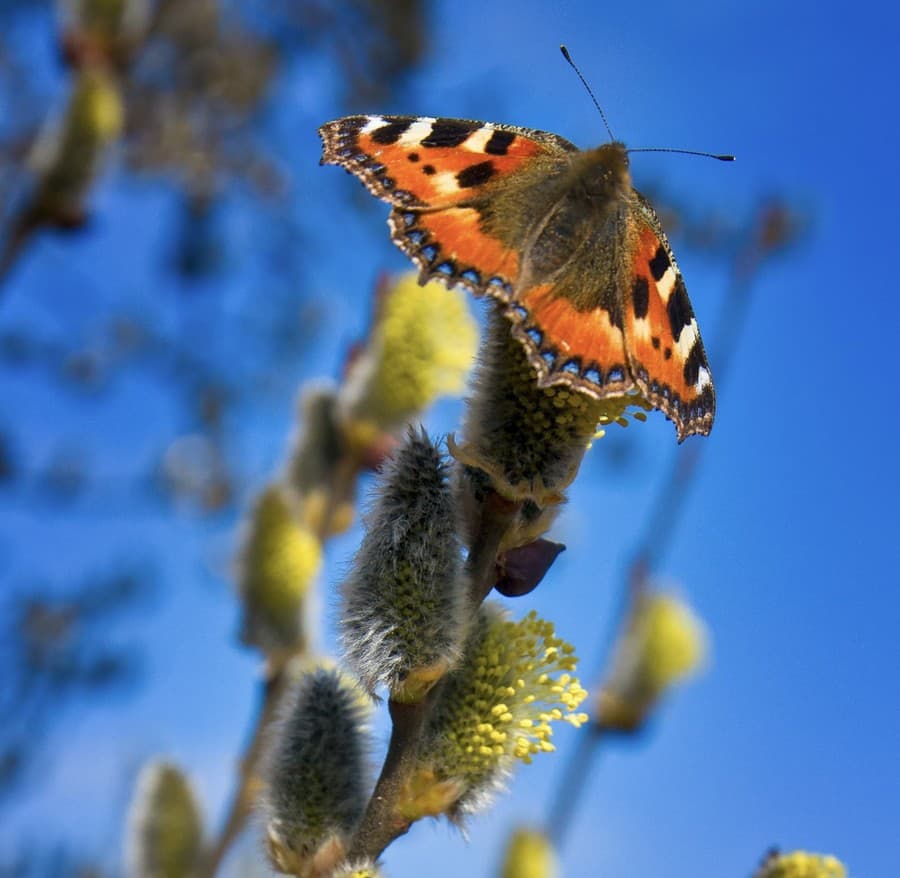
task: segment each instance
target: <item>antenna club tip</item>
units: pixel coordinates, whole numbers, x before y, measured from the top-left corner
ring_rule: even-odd
[[[565,59],[571,63],[571,58],[568,50],[566,44],[560,44],[559,48],[561,52]]]
[[[718,160],[732,162],[736,160],[736,156],[729,154],[724,154],[715,156]]]

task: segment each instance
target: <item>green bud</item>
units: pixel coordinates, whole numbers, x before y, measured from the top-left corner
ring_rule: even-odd
[[[447,480],[445,461],[423,430],[410,430],[406,439],[383,468],[372,513],[367,516],[367,531],[342,590],[341,633],[347,659],[370,691],[380,684],[387,685],[394,700],[417,701],[458,659],[467,624],[467,601],[453,498]]]
[[[202,845],[202,822],[196,799],[188,781],[178,768],[166,762],[157,762],[146,765],[138,779],[130,811],[128,839],[128,871],[131,878],[192,878],[197,875]]]
[[[319,668],[301,677],[296,684],[280,722],[268,761],[263,802],[270,856],[278,869],[298,875],[319,871],[326,874],[346,856],[347,840],[365,805],[368,783],[365,759],[366,742],[364,737],[366,712],[361,702],[361,691],[337,671]]]

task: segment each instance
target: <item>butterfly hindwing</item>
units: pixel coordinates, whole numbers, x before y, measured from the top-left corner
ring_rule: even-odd
[[[507,315],[513,323],[513,332],[525,347],[534,366],[541,386],[568,385],[597,398],[626,393],[634,386],[630,376],[619,307],[612,289],[597,296],[597,304],[587,309],[576,307],[570,298],[560,293],[560,284],[539,284],[517,294],[515,301],[507,309]]]
[[[473,207],[451,207],[435,211],[393,210],[388,218],[392,240],[410,257],[420,270],[421,282],[436,278],[450,285],[461,285],[478,294],[489,293],[504,301],[511,299],[513,284],[518,277],[519,261],[517,250],[482,230],[479,210]]]
[[[715,414],[715,397],[711,374],[695,316],[683,280],[665,236],[651,208],[642,198],[635,215],[637,220],[636,246],[632,255],[631,274],[625,297],[625,341],[631,371],[640,390],[650,403],[661,410],[675,423],[680,441],[692,434],[709,434]]]

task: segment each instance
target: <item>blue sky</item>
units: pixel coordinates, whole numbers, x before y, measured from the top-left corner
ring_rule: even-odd
[[[666,703],[652,731],[638,743],[605,747],[562,857],[565,875],[746,877],[769,845],[834,852],[861,878],[900,875],[900,721],[896,625],[900,612],[896,361],[900,312],[892,275],[897,261],[896,105],[898,13],[888,4],[741,3],[463,3],[436,6],[431,55],[401,101],[354,111],[421,113],[509,122],[556,132],[587,148],[606,139],[602,122],[557,48],[565,41],[597,94],[616,136],[635,146],[670,146],[736,153],[733,166],[678,156],[635,155],[631,164],[635,183],[660,183],[680,201],[741,218],[768,193],[783,193],[809,213],[812,227],[802,244],[766,268],[755,287],[749,318],[719,398],[716,424],[703,458],[670,549],[656,572],[687,594],[712,631],[713,656],[705,674]],[[165,752],[189,767],[211,815],[219,815],[253,703],[257,669],[252,656],[235,648],[236,609],[227,586],[234,527],[199,528],[156,516],[110,521],[99,509],[38,520],[0,498],[4,529],[15,543],[14,572],[34,571],[51,578],[96,563],[117,546],[166,554],[164,596],[121,635],[146,650],[147,683],[134,698],[69,717],[41,793],[24,802],[0,833],[0,846],[37,820],[116,861],[129,782],[143,757]],[[555,535],[569,546],[538,591],[512,606],[518,614],[534,606],[579,648],[586,683],[593,679],[630,556],[661,480],[677,450],[671,426],[658,414],[645,426],[627,430],[637,466],[617,472],[602,441],[591,451]],[[304,355],[297,377],[336,374],[345,345],[364,330],[372,277],[406,265],[388,239],[382,207],[360,212],[350,202],[359,185],[334,168],[318,168],[317,125],[340,114],[327,69],[285,75],[276,98],[292,109],[271,133],[296,184],[321,211],[310,244],[321,257],[306,293],[328,302],[326,330]],[[118,185],[113,172],[97,196],[100,220],[86,242],[41,244],[7,290],[0,325],[24,314],[65,327],[118,294],[135,303],[156,293],[152,283],[128,281],[128,266],[149,260],[167,213],[166,199]],[[550,756],[521,771],[497,809],[471,823],[469,843],[441,824],[420,824],[387,852],[388,875],[488,874],[506,831],[518,821],[540,821],[564,759]],[[3,404],[38,448],[61,424],[107,436],[105,466],[123,472],[142,452],[140,418],[162,423],[174,416],[135,385],[120,389],[98,417],[7,383],[0,385]],[[727,286],[727,268],[673,242],[715,369],[717,315]],[[282,407],[261,407],[243,454],[261,484],[280,464],[293,410],[287,397]],[[67,265],[89,275],[97,264],[111,264],[100,299],[75,308],[62,281]],[[333,589],[360,535],[356,531],[333,543],[322,582],[327,618]],[[445,403],[428,420],[434,433],[454,429],[459,406]],[[116,220],[145,211],[140,237]],[[557,740],[564,751],[575,735],[564,729]],[[252,225],[253,217],[235,216],[234,229]]]

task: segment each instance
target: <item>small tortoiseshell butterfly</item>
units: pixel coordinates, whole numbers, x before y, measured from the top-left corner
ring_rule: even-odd
[[[392,240],[419,266],[421,282],[435,278],[502,301],[516,337],[524,346],[542,387],[562,383],[599,399],[636,390],[675,423],[679,442],[691,434],[709,434],[715,414],[715,396],[710,369],[682,277],[653,207],[632,187],[626,146],[616,141],[583,151],[556,134],[502,124],[431,117],[359,115],[331,121],[318,129],[324,143],[322,163],[336,164],[359,177],[369,191],[392,206],[389,221]]]

